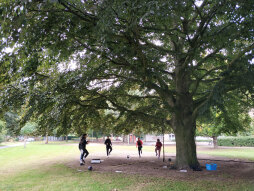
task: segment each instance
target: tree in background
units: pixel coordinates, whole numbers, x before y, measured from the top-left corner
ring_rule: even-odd
[[[1,131],[5,128],[5,124],[3,120],[2,122],[0,119],[0,132],[3,132]]]
[[[227,101],[223,106],[219,107],[214,107],[210,108],[210,112],[205,115],[206,116],[200,117],[200,119],[197,123],[197,135],[211,137],[213,140],[214,149],[218,147],[217,141],[217,137],[223,134],[228,135],[236,135],[240,132],[245,132],[250,131],[251,127],[251,119],[248,112],[248,106],[243,105],[239,102],[237,102],[233,99]]]
[[[25,124],[25,126],[21,128],[20,134],[24,136],[32,136],[36,135],[36,131],[37,131],[38,124],[34,122],[29,122]]]
[[[41,1],[18,1],[2,1],[0,5],[1,21],[0,35],[1,39],[0,48],[13,47],[15,51],[1,55],[1,72],[0,83],[2,102],[2,111],[12,105],[21,105],[28,109],[23,119],[28,120],[30,116],[37,116],[41,122],[38,126],[43,129],[55,129],[59,123],[63,123],[62,116],[66,115],[77,132],[82,132],[81,126],[87,128],[99,124],[103,110],[110,110],[119,112],[115,127],[127,132],[139,127],[145,128],[150,127],[169,126],[173,129],[176,139],[176,168],[185,168],[200,169],[196,154],[195,136],[197,119],[212,108],[223,105],[225,100],[233,94],[243,101],[250,101],[254,92],[254,75],[253,56],[254,40],[253,30],[254,26],[253,19],[254,5],[252,0],[238,1],[212,0],[196,1],[153,1],[149,0],[129,1],[108,0],[104,1],[55,0]],[[143,93],[132,93],[136,90]],[[62,70],[65,64],[67,69]]]
[[[18,135],[20,131],[20,117],[17,113],[9,111],[4,114],[4,118],[6,125],[7,135],[8,135],[12,137],[13,137]]]
[[[0,143],[4,141],[4,140],[5,132],[4,134],[5,126],[5,122],[0,120]]]
[[[29,122],[27,123],[26,123],[24,127],[21,128],[20,134],[24,136],[24,148],[26,147],[26,143],[27,139],[29,136],[33,136],[36,135],[38,124],[34,122]]]

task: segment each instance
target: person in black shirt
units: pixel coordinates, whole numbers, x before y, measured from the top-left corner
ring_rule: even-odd
[[[112,150],[112,143],[110,139],[109,140],[109,136],[107,136],[107,138],[104,143],[106,145],[106,149],[107,155],[108,157],[111,152]]]
[[[85,161],[84,158],[86,158],[89,154],[89,153],[86,148],[86,146],[88,143],[87,139],[86,141],[87,134],[83,134],[80,140],[79,145],[79,149],[81,153],[80,158],[80,165],[84,165]]]

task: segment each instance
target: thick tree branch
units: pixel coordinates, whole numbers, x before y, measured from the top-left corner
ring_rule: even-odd
[[[96,18],[95,16],[88,13],[82,11],[75,6],[68,2],[66,2],[63,0],[58,0],[59,3],[64,7],[71,13],[75,15],[81,19],[82,20],[93,23],[94,24],[95,24]]]

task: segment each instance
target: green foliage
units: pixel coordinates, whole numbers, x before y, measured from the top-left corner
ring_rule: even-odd
[[[4,138],[2,134],[0,134],[0,143],[4,141]]]
[[[5,122],[0,120],[0,134],[5,127]]]
[[[29,136],[35,135],[38,127],[38,124],[34,122],[29,122],[28,123],[27,122],[23,128],[22,126],[20,133],[22,134],[20,135]]]
[[[17,113],[11,112],[6,112],[4,115],[4,117],[6,125],[5,128],[6,126],[7,133],[8,135],[13,136],[18,135],[20,131],[20,126],[19,121],[20,123],[20,117]]]
[[[88,128],[101,128],[100,121],[108,118],[99,116],[105,112],[99,110],[111,110],[119,112],[117,120],[113,120],[114,116],[109,115],[110,123],[114,122],[115,130],[127,132],[143,127],[150,130],[157,131],[163,126],[169,126],[176,128],[170,120],[177,110],[184,111],[182,107],[189,108],[188,104],[193,104],[194,120],[197,115],[207,112],[212,105],[223,105],[228,92],[240,94],[244,94],[250,99],[253,92],[253,65],[249,65],[253,57],[253,26],[252,17],[253,9],[251,1],[237,2],[232,1],[227,3],[223,1],[203,2],[199,5],[194,1],[189,1],[178,3],[174,1],[140,1],[136,2],[106,1],[99,2],[74,0],[70,2],[63,0],[58,2],[48,1],[41,2],[33,1],[5,1],[1,3],[1,29],[2,47],[12,47],[16,44],[15,49],[10,53],[2,53],[1,62],[3,67],[1,88],[8,88],[6,92],[1,95],[4,108],[13,105],[26,105],[27,109],[23,120],[28,121],[30,117],[35,116],[40,119],[39,126],[42,132],[48,131],[52,133],[54,128],[58,128],[58,134],[67,134],[73,131],[80,133],[84,132]],[[68,68],[71,64],[70,60],[75,60],[77,66],[73,69]],[[178,105],[188,99],[193,100],[185,106]],[[156,41],[161,42],[157,46]]]
[[[239,97],[235,96],[226,97],[228,98],[224,100],[224,104],[216,107],[215,106],[210,108],[209,112],[200,116],[198,121],[197,124],[197,135],[213,137],[214,136],[216,137],[224,133],[224,134],[229,135],[235,135],[240,132],[242,133],[244,132],[246,133],[251,131],[251,119],[249,115],[249,106],[239,100]]]
[[[67,139],[70,140],[79,140],[80,138],[76,136],[68,136]]]
[[[254,137],[233,137],[235,138],[229,137],[231,138],[219,138],[218,141],[218,145],[221,146],[241,146],[254,147]]]
[[[5,139],[6,130],[5,126],[5,122],[0,120],[0,143],[4,141]]]

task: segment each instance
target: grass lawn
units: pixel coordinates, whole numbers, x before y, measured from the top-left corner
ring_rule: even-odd
[[[66,144],[66,142],[49,144],[37,143],[29,143],[26,148],[22,146],[0,149],[0,191],[12,191],[20,190],[39,191],[48,190],[52,191],[85,190],[97,191],[104,190],[142,190],[146,191],[163,190],[224,190],[235,190],[253,190],[253,185],[249,182],[242,180],[234,180],[225,182],[215,179],[210,181],[198,180],[194,181],[184,180],[176,180],[165,178],[161,178],[144,175],[133,175],[117,173],[82,172],[78,171],[65,165],[68,162],[76,160],[79,155],[79,151],[77,148],[77,144]],[[89,153],[104,151],[105,153],[105,145],[94,145],[89,147]],[[136,146],[114,146],[115,150],[127,149],[136,150]],[[154,146],[146,146],[143,151],[154,151]],[[174,152],[175,148],[170,146],[166,148],[166,152]],[[218,153],[223,152],[218,149]]]
[[[235,159],[247,159],[253,161],[254,161],[254,148],[236,148],[238,149],[230,148],[221,148],[217,149],[201,150],[198,150],[198,153],[205,154],[207,154],[215,156],[220,156]]]

